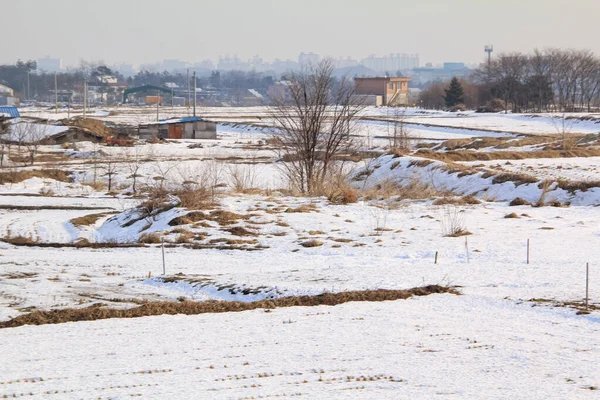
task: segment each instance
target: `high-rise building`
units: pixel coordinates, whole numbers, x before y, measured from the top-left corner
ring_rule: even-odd
[[[311,52],[307,53],[302,52],[298,57],[298,63],[302,66],[316,65],[319,61],[320,58],[319,55]]]
[[[393,73],[397,71],[410,70],[419,66],[419,58],[418,54],[395,53],[397,54],[390,54],[389,56],[379,57],[372,55],[362,60],[360,64],[375,71],[384,73],[386,72]]]

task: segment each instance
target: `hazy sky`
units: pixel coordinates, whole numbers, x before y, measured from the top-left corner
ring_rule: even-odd
[[[390,53],[419,53],[421,63],[449,61],[480,62],[484,57],[483,45],[493,43],[496,52],[509,51],[530,51],[536,47],[564,47],[587,48],[600,55],[598,27],[600,0],[292,0],[1,0],[3,38],[0,53],[0,63],[11,63],[19,59],[36,59],[47,55],[60,58],[67,64],[76,65],[82,60],[137,64],[172,59],[196,62],[207,58],[216,61],[219,55],[236,54],[245,60],[257,54],[266,59],[296,59],[299,51],[314,52],[322,56],[352,56],[358,60],[371,54],[382,55]]]

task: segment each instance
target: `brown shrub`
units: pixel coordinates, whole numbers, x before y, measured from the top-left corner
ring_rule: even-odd
[[[506,219],[516,219],[520,218],[519,215],[513,212],[514,213],[507,214],[503,217]]]
[[[527,205],[531,205],[531,203],[519,197],[515,197],[509,204],[509,206],[518,206]]]
[[[161,242],[161,235],[157,232],[153,232],[151,233],[145,233],[141,235],[140,236],[138,241],[141,243],[150,244],[162,243]]]
[[[330,202],[336,204],[346,204],[355,203],[358,199],[358,190],[349,185],[345,185],[342,187],[334,190],[329,193],[327,197]]]
[[[409,298],[413,296],[425,296],[431,294],[447,293],[456,295],[460,294],[455,288],[435,285],[421,287],[404,290],[387,290],[383,289],[334,293],[325,293],[314,296],[293,296],[250,302],[209,301],[197,302],[186,301],[182,302],[150,302],[134,308],[124,309],[110,309],[98,304],[86,308],[43,311],[36,311],[5,321],[0,322],[0,328],[8,328],[26,325],[41,325],[80,321],[89,321],[112,318],[134,318],[147,316],[184,314],[189,315],[195,315],[209,313],[235,312],[258,309],[272,309],[282,307],[313,306],[324,305],[333,306],[352,301],[389,301]]]

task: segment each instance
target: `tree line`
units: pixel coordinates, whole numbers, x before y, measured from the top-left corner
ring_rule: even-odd
[[[568,112],[597,110],[600,106],[600,58],[589,50],[557,49],[546,49],[527,54],[517,52],[500,54],[485,62],[470,77],[458,80],[463,90],[462,103],[454,106],[491,111],[536,112]],[[425,108],[450,108],[445,101],[446,91],[449,87],[449,82],[434,82],[420,94],[419,103]]]

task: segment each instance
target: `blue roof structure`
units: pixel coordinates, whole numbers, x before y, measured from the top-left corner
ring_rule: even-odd
[[[11,118],[19,118],[20,114],[17,108],[18,107],[10,106],[0,106],[0,115],[2,115],[6,114]]]
[[[150,123],[147,125],[156,124],[174,124],[192,122],[202,121],[202,119],[198,117],[185,117],[181,118],[174,118],[163,120],[158,121],[160,122]]]

